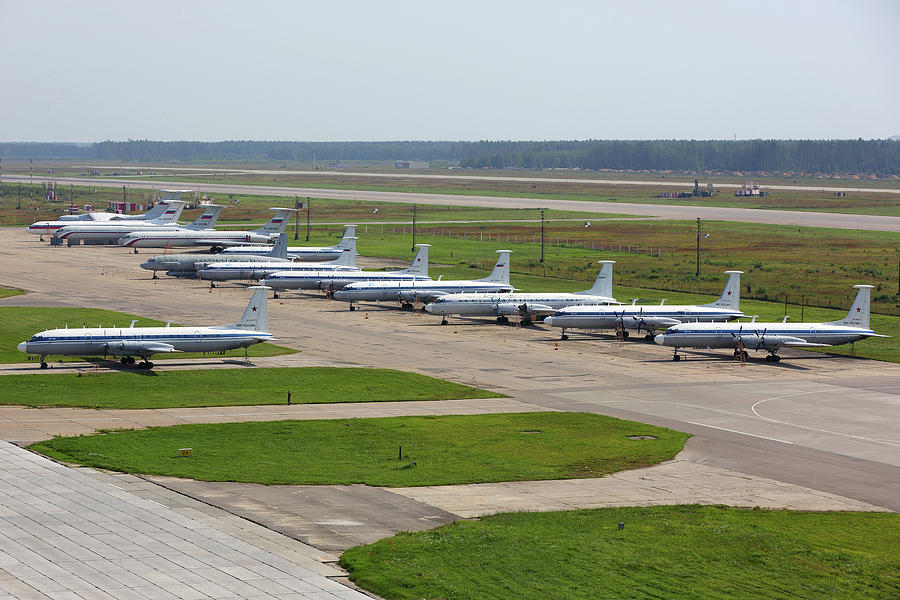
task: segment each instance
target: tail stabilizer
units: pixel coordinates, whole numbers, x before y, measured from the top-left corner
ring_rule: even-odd
[[[200,216],[187,226],[187,228],[197,230],[203,230],[212,229],[219,217],[224,207],[220,205],[208,205],[204,211]]]
[[[853,287],[858,289],[858,293],[845,318],[827,324],[855,327],[866,329],[870,329],[870,304],[872,285],[854,285]]]
[[[510,269],[510,256],[513,251],[507,250],[497,250],[496,252],[500,255],[490,275],[477,281],[505,284],[503,285],[509,285]]]
[[[602,265],[597,277],[591,289],[580,292],[576,292],[577,294],[601,296],[606,297],[612,297],[612,284],[613,266],[616,261],[608,260],[602,260],[597,262]]]
[[[290,213],[296,212],[296,209],[288,208],[270,208],[275,213],[268,223],[252,232],[256,234],[268,236],[280,235],[285,231],[288,223]]]
[[[253,290],[253,294],[240,319],[235,323],[223,326],[225,328],[246,330],[263,332],[267,332],[267,291],[272,288],[265,286],[252,286],[247,289]]]
[[[169,205],[169,201],[159,201],[148,211],[139,217],[142,220],[155,220],[160,218],[164,213],[166,209]]]
[[[160,204],[166,203],[163,212],[156,220],[159,223],[166,224],[177,223],[186,204],[186,201],[174,200],[167,201],[161,201]]]
[[[277,239],[272,248],[266,255],[276,258],[288,258],[287,250],[288,236],[283,233],[278,235]]]
[[[729,275],[728,279],[722,293],[717,301],[704,305],[708,307],[721,308],[740,311],[740,275],[744,272],[740,271],[726,271],[725,273]]]
[[[428,255],[430,244],[415,244],[418,248],[417,253],[409,267],[400,272],[427,277],[428,275]]]
[[[345,229],[339,242],[334,248],[340,249],[349,248],[351,243],[355,253],[356,238],[356,225],[345,225]]]
[[[330,264],[340,266],[345,266],[356,267],[356,253],[355,249],[346,248],[341,251],[340,256],[336,259],[327,264]]]

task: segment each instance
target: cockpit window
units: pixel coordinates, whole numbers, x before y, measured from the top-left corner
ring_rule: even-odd
[[[32,342],[36,341],[40,341],[42,339],[39,335],[35,335],[28,341]]]

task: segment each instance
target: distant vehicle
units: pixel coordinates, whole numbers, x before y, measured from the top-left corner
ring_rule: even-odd
[[[273,335],[267,332],[267,307],[266,288],[254,285],[252,296],[240,319],[234,324],[206,327],[147,327],[134,327],[134,321],[127,328],[70,328],[46,330],[34,335],[28,340],[17,345],[17,350],[41,357],[40,368],[47,369],[46,357],[53,355],[80,356],[118,356],[123,367],[135,364],[135,355],[143,360],[137,367],[149,369],[155,366],[149,360],[153,354],[179,352],[216,352],[239,348],[273,340]]]
[[[193,192],[189,190],[160,190],[162,197],[160,201],[146,213],[138,215],[128,215],[104,212],[92,212],[80,214],[71,214],[61,215],[53,220],[35,222],[25,229],[29,233],[39,235],[50,234],[61,227],[78,223],[90,223],[99,224],[107,222],[138,221],[158,221],[175,223],[180,215],[180,210],[173,218],[169,218],[167,211],[170,205],[181,202],[182,206],[187,203],[179,201],[183,194]]]
[[[447,324],[446,317],[451,315],[470,316],[495,316],[498,323],[507,323],[509,316],[516,315],[521,317],[520,324],[527,326],[532,324],[533,317],[551,315],[561,308],[578,305],[620,304],[612,296],[612,266],[615,261],[597,261],[603,265],[592,287],[586,291],[567,293],[549,292],[521,293],[517,292],[499,293],[457,293],[441,296],[425,306],[424,310],[432,314],[443,316],[441,324]]]
[[[182,226],[174,222],[161,225],[157,225],[150,222],[139,221],[123,222],[109,222],[101,224],[93,224],[89,223],[68,225],[56,231],[53,237],[64,241],[70,246],[86,242],[115,244],[122,236],[137,232],[152,231],[205,230],[212,228],[224,207],[216,205],[209,205],[201,215],[188,225]]]
[[[448,294],[471,292],[494,293],[509,292],[514,289],[509,283],[509,270],[510,250],[496,250],[500,255],[491,273],[487,277],[475,280],[383,281],[364,281],[347,285],[333,295],[335,299],[350,302],[350,310],[354,310],[353,302],[372,301],[376,302],[389,301],[398,301],[406,308],[411,308],[414,302],[419,301],[428,302]]]
[[[734,348],[734,358],[747,359],[747,350],[765,350],[770,353],[766,356],[766,362],[778,362],[781,358],[776,354],[782,347],[821,347],[851,343],[868,337],[890,337],[874,333],[869,326],[871,285],[854,285],[858,293],[845,318],[837,321],[821,323],[754,322],[748,323],[718,323],[706,324],[698,323],[682,324],[671,327],[654,338],[656,344],[674,347],[673,360],[680,361],[679,348]]]
[[[269,243],[286,230],[288,215],[296,210],[291,208],[270,208],[276,212],[267,224],[257,229],[250,231],[234,231],[226,230],[222,231],[208,230],[204,231],[178,230],[154,231],[135,232],[124,236],[117,241],[119,245],[132,248],[151,247],[159,248],[209,246],[213,253],[221,252],[226,246],[250,243]]]
[[[294,260],[311,261],[323,261],[334,260],[340,257],[343,250],[349,248],[351,243],[350,238],[354,238],[352,243],[355,251],[356,225],[346,225],[341,239],[337,245],[323,247],[301,246],[287,246],[287,255]],[[258,254],[272,248],[265,245],[243,245],[229,247],[222,250],[222,254],[231,256],[233,260],[243,260],[244,256]]]
[[[561,339],[568,340],[567,329],[612,329],[621,330],[623,337],[628,337],[628,330],[646,331],[646,341],[653,341],[652,333],[680,323],[695,322],[729,321],[745,315],[739,310],[740,296],[740,271],[725,271],[729,276],[720,298],[712,303],[701,305],[632,304],[618,307],[602,306],[573,306],[561,309],[543,320],[545,324],[562,328]]]
[[[282,271],[273,273],[259,283],[272,288],[277,291],[287,289],[310,290],[320,290],[330,294],[351,283],[371,281],[399,281],[403,280],[428,281],[428,252],[429,244],[417,244],[418,250],[410,266],[406,269],[394,271]]]
[[[216,281],[239,280],[247,279],[252,280],[260,280],[276,272],[299,271],[362,271],[356,264],[356,258],[355,243],[350,248],[344,249],[338,259],[327,262],[305,262],[301,261],[279,262],[252,261],[248,260],[220,262],[209,264],[197,270],[197,278],[205,280]],[[354,237],[351,241],[356,242]]]

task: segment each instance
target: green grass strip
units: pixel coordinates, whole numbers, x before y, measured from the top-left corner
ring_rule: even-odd
[[[612,472],[654,464],[675,456],[689,435],[667,429],[586,413],[516,413],[460,416],[405,417],[187,425],[74,437],[57,437],[30,448],[61,460],[116,471],[183,477],[211,481],[237,481],[264,484],[362,484],[399,487],[603,476]],[[176,458],[177,448],[193,447],[191,458]],[[631,440],[630,435],[652,436],[656,439]]]
[[[387,600],[452,598],[456,600],[559,600],[609,598],[700,599],[709,600],[756,599],[894,599],[900,597],[900,515],[887,513],[821,513],[757,510],[692,505],[620,508],[543,513],[515,513],[494,515],[477,522],[463,521],[425,532],[405,533],[344,552],[340,562],[355,583]]]
[[[0,298],[5,298],[20,295],[24,293],[22,289],[16,289],[0,288]]]
[[[158,371],[137,370],[121,372],[105,372],[86,374],[33,374],[4,376],[0,390],[0,404],[36,406],[60,406],[105,409],[135,409],[285,404],[290,390],[292,404],[311,403],[374,402],[504,397],[496,393],[422,375],[385,369],[322,367],[299,368],[252,368]]]
[[[37,332],[58,328],[97,327],[102,325],[108,327],[127,327],[133,320],[137,320],[136,327],[164,326],[165,322],[120,312],[99,309],[83,308],[37,307],[12,307],[0,307],[0,363],[21,363],[34,359],[16,349],[17,344],[28,339]],[[248,350],[249,357],[275,356],[296,353],[295,349],[265,343],[252,345]],[[157,354],[152,357],[153,361],[169,359],[181,359],[208,356],[221,356],[244,357],[244,349],[235,349],[223,353],[185,353]],[[47,362],[78,362],[86,360],[98,362],[103,359],[95,357],[62,356],[52,355]]]

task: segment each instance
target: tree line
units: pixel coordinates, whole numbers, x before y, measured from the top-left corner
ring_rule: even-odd
[[[218,142],[129,140],[123,142],[107,141],[87,144],[14,142],[0,143],[0,159],[93,159],[107,161],[136,162],[251,161],[269,160],[306,163],[336,161],[391,161],[395,160],[446,161],[467,168],[516,169],[608,169],[642,171],[727,171],[900,175],[900,140],[644,140],[526,141],[473,141],[303,142],[264,141],[226,141]]]

